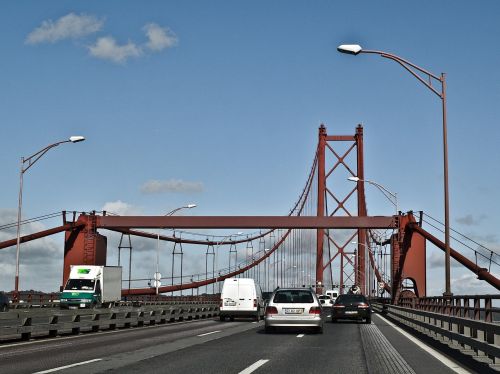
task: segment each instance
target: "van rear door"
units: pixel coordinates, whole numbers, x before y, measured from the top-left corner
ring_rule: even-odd
[[[256,299],[255,290],[255,286],[247,283],[239,284],[239,295],[238,310],[256,310],[256,306],[254,306],[254,299]]]
[[[238,286],[238,281],[230,281],[226,280],[223,287],[222,296],[222,310],[237,310],[238,308],[239,297]]]

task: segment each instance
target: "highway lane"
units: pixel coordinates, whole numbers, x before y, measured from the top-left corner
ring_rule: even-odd
[[[254,327],[248,320],[225,325],[221,325],[218,320],[206,319],[149,326],[140,328],[121,329],[96,333],[83,333],[79,335],[48,339],[39,339],[28,342],[22,342],[11,344],[0,344],[0,373],[31,373],[50,369],[96,358],[122,354],[127,355],[133,351],[136,355],[139,350],[154,352],[156,347],[170,344],[184,348],[183,339],[195,337],[196,341],[190,344],[201,343],[210,339],[213,334],[200,337],[196,336],[219,330],[223,334],[237,332]]]
[[[264,332],[262,324],[257,328],[204,344],[195,346],[170,354],[157,356],[146,361],[120,367],[112,372],[129,373],[163,373],[167,372],[178,373],[240,373],[258,366],[255,372],[260,373],[409,373],[434,373],[446,374],[454,373],[435,358],[413,345],[412,359],[415,367],[410,367],[408,361],[404,359],[378,329],[377,324],[386,324],[374,315],[374,323],[370,325],[353,322],[325,323],[324,334],[309,333],[299,330],[293,330],[268,334]],[[411,342],[404,342],[397,336],[394,343],[405,346]]]
[[[66,338],[26,344],[0,347],[0,373],[26,373],[59,368],[68,365],[83,363],[57,372],[83,373],[87,374],[107,371],[121,373],[238,373],[255,368],[258,373],[302,372],[307,373],[365,373],[388,372],[426,373],[437,372],[444,374],[453,372],[438,360],[416,346],[398,333],[394,333],[382,319],[375,315],[371,325],[343,322],[335,324],[325,323],[324,335],[298,330],[291,330],[270,334],[264,332],[263,323],[252,323],[249,319],[223,323],[216,320],[206,320],[155,326],[107,333],[83,334],[75,338]],[[386,330],[386,336],[382,335],[381,330]],[[396,352],[395,345],[401,353]]]

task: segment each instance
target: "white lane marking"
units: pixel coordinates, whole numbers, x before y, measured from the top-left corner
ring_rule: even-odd
[[[221,332],[221,330],[218,330],[214,331],[202,334],[197,335],[198,337],[202,337],[204,336],[213,334]]]
[[[301,338],[304,337],[305,334],[301,334],[297,335],[297,338]]]
[[[424,343],[418,339],[409,334],[385,318],[378,314],[378,317],[385,321],[389,325],[408,339],[441,362],[455,372],[461,374],[466,374],[470,372],[466,370],[440,353]]]
[[[86,361],[73,364],[59,367],[43,371],[40,371],[33,374],[43,374],[50,373],[74,367],[83,365],[103,360],[99,358],[100,359],[94,359]]]
[[[238,373],[240,374],[249,374],[256,370],[263,365],[269,361],[269,359],[261,359],[263,360],[259,360],[242,371]]]

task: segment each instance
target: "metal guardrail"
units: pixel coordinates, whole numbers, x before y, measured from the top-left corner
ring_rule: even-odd
[[[398,305],[414,309],[427,311],[477,320],[482,320],[488,322],[500,321],[500,308],[493,306],[493,300],[500,300],[500,295],[462,295],[446,298],[441,296],[417,298],[402,298]]]
[[[174,305],[165,302],[159,305],[148,305],[140,307],[124,307],[105,309],[93,309],[61,310],[53,308],[41,309],[17,309],[6,312],[0,314],[0,340],[13,340],[20,339],[25,340],[35,337],[47,336],[52,337],[63,334],[78,334],[82,332],[96,332],[102,330],[110,330],[121,328],[139,327],[147,325],[161,324],[178,321],[210,318],[218,315],[219,311],[218,305],[214,303],[187,303]]]
[[[392,305],[377,303],[372,303],[373,308],[379,312],[406,326],[446,344],[450,347],[461,351],[462,353],[470,355],[478,361],[486,363],[495,368],[500,367],[500,324],[472,319],[471,318],[415,309],[409,307]],[[480,315],[477,312],[473,315]]]

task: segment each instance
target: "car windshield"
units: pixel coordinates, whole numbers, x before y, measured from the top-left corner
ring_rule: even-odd
[[[306,290],[284,290],[276,292],[276,293],[273,299],[273,303],[313,303],[314,299],[312,293]]]
[[[66,285],[65,290],[74,290],[89,291],[94,290],[95,280],[85,279],[69,279]]]
[[[351,303],[356,302],[366,302],[366,298],[362,295],[346,294],[344,295],[340,295],[336,300],[336,302],[337,304],[349,302]]]

